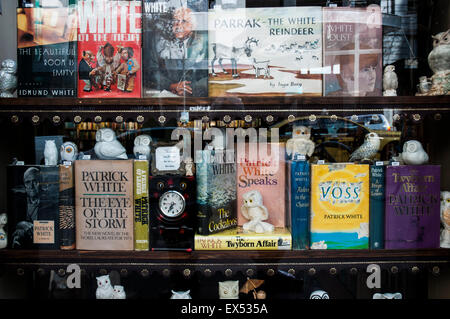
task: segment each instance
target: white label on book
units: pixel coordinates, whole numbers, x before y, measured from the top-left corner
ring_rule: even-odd
[[[392,162],[392,166],[398,166],[401,164],[398,162]]]
[[[91,155],[83,155],[82,159],[85,160],[90,160],[91,159]]]
[[[33,243],[38,244],[54,244],[55,242],[55,234],[54,221],[35,220],[33,223]]]
[[[384,162],[383,164],[383,161],[377,161],[376,164],[376,166],[383,166]]]
[[[323,160],[318,160],[317,163],[319,165],[325,164],[325,161]]]
[[[142,154],[140,154],[138,158],[140,160],[147,160],[147,156]]]
[[[21,166],[25,165],[24,161],[18,161],[17,160],[16,165]]]
[[[174,146],[170,147],[158,147],[155,152],[156,168],[161,171],[167,171],[178,170],[180,167],[180,149]]]

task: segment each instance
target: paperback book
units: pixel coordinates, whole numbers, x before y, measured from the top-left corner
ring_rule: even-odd
[[[73,165],[59,165],[59,221],[60,229],[59,228],[60,235],[60,249],[67,250],[75,249],[75,194],[73,170]]]
[[[385,166],[381,165],[370,165],[370,205],[369,209],[370,213],[370,218],[369,232],[370,234],[369,241],[371,249],[384,249],[384,238],[385,216]]]
[[[149,160],[134,160],[134,233],[135,243],[134,250],[149,250],[149,178]]]

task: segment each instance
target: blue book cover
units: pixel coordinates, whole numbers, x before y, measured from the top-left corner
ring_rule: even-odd
[[[295,250],[309,249],[309,234],[310,226],[309,228],[310,210],[310,184],[311,180],[310,173],[310,167],[308,161],[292,161],[290,164],[290,179],[291,203],[290,201],[291,209],[291,222],[292,244],[292,248]]]
[[[371,165],[370,170],[370,189],[369,218],[369,245],[370,249],[384,249],[384,225],[385,209],[384,205],[385,201],[385,167],[381,165]]]

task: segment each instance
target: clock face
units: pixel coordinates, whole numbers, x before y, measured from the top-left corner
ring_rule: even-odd
[[[159,207],[161,211],[166,217],[173,218],[180,216],[184,212],[185,206],[185,200],[182,194],[174,190],[170,190],[162,194],[159,200]]]

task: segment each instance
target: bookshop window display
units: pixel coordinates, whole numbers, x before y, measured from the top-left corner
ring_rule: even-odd
[[[313,6],[299,1],[290,5],[260,1],[154,1],[74,0],[51,1],[21,1],[9,9],[17,26],[13,55],[5,56],[0,73],[1,94],[0,135],[4,151],[0,161],[5,180],[0,186],[0,279],[12,292],[0,291],[3,298],[166,299],[408,299],[449,298],[450,198],[447,131],[450,84],[450,5],[444,1],[316,1]]]

